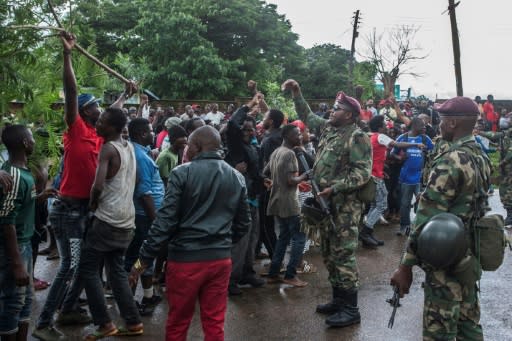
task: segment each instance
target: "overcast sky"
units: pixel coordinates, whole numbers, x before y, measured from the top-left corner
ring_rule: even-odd
[[[278,5],[278,13],[286,15],[292,24],[292,30],[299,35],[299,44],[307,48],[316,44],[331,43],[350,49],[352,34],[352,15],[358,8],[361,12],[360,36],[356,41],[356,50],[362,51],[366,46],[365,38],[375,27],[378,33],[392,28],[397,25],[418,25],[420,29],[416,36],[418,43],[429,57],[415,63],[417,71],[424,74],[422,78],[402,77],[398,82],[403,90],[412,86],[414,95],[424,94],[434,100],[436,93],[439,98],[454,97],[456,94],[450,21],[448,13],[442,14],[447,8],[449,0],[392,0],[388,1],[362,0],[316,0],[312,1],[296,0],[266,0]],[[510,90],[512,56],[511,52],[512,40],[512,2],[508,0],[462,0],[456,10],[460,41],[463,88],[465,96],[473,97],[477,95],[484,97],[492,93],[498,99],[512,99],[512,94]],[[364,59],[361,55],[355,55],[359,62]]]

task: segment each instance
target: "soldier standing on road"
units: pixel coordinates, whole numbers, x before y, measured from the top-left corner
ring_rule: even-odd
[[[363,208],[363,204],[357,197],[357,189],[367,183],[371,177],[372,161],[371,143],[368,136],[357,127],[356,123],[361,109],[358,101],[341,92],[337,94],[333,110],[328,121],[313,113],[303,97],[298,82],[290,79],[283,83],[282,90],[291,90],[296,110],[300,118],[312,130],[321,132],[317,155],[313,169],[313,177],[319,186],[321,191],[319,195],[327,199],[334,217],[336,227],[328,225],[320,226],[321,246],[324,262],[329,273],[329,280],[333,288],[333,301],[317,306],[317,312],[331,315],[325,320],[329,326],[342,327],[361,322],[357,300],[358,287],[359,283],[355,253],[358,243],[358,225]]]
[[[490,161],[475,141],[472,132],[479,114],[478,106],[471,99],[464,97],[456,97],[445,102],[438,108],[441,118],[440,127],[442,138],[448,142],[448,148],[435,157],[426,188],[420,199],[413,231],[409,237],[407,251],[398,270],[392,275],[391,284],[399,288],[401,298],[409,292],[412,281],[412,265],[418,265],[427,273],[424,285],[425,300],[423,314],[423,340],[483,340],[482,328],[480,324],[480,310],[477,292],[477,282],[481,275],[481,268],[471,250],[467,250],[470,260],[469,277],[463,277],[451,268],[441,270],[430,267],[417,257],[418,238],[425,224],[434,216],[442,212],[450,212],[461,218],[467,231],[471,229],[470,223],[483,216],[487,208],[487,192],[490,181]],[[427,246],[434,249],[439,245],[432,244]],[[475,207],[481,208],[475,213]]]

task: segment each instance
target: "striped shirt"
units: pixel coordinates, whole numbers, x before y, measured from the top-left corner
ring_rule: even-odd
[[[1,168],[10,174],[13,179],[13,188],[7,193],[0,192],[0,225],[3,225],[0,229],[0,240],[4,240],[3,233],[3,226],[8,225],[15,225],[18,244],[29,242],[34,232],[35,212],[35,201],[36,193],[34,180],[30,171],[26,169],[13,166],[8,161],[3,164]]]

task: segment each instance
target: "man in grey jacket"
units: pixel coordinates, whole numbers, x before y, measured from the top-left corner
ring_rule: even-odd
[[[240,173],[223,161],[220,152],[221,139],[219,133],[211,126],[204,126],[194,131],[189,138],[188,157],[192,161],[172,169],[163,203],[140,251],[139,258],[133,266],[130,276],[130,282],[134,282],[144,269],[158,253],[161,245],[169,240],[166,280],[168,291],[169,310],[166,330],[167,340],[186,339],[187,331],[194,312],[195,302],[199,299],[202,323],[206,339],[224,340],[224,323],[227,301],[227,292],[231,269],[231,246],[241,238],[249,229],[251,222],[244,177]]]

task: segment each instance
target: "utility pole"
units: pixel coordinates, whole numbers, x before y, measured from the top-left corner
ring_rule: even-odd
[[[462,76],[461,72],[460,55],[460,49],[458,32],[457,25],[455,9],[459,5],[460,1],[454,4],[454,0],[449,0],[449,5],[448,9],[450,17],[452,35],[452,39],[454,59],[455,74],[456,80],[456,84],[457,96],[463,96]]]
[[[353,31],[352,36],[351,51],[349,65],[349,81],[351,90],[353,91],[353,71],[354,65],[355,45],[355,41],[359,34],[358,30],[360,19],[360,10],[356,10],[354,14]]]

